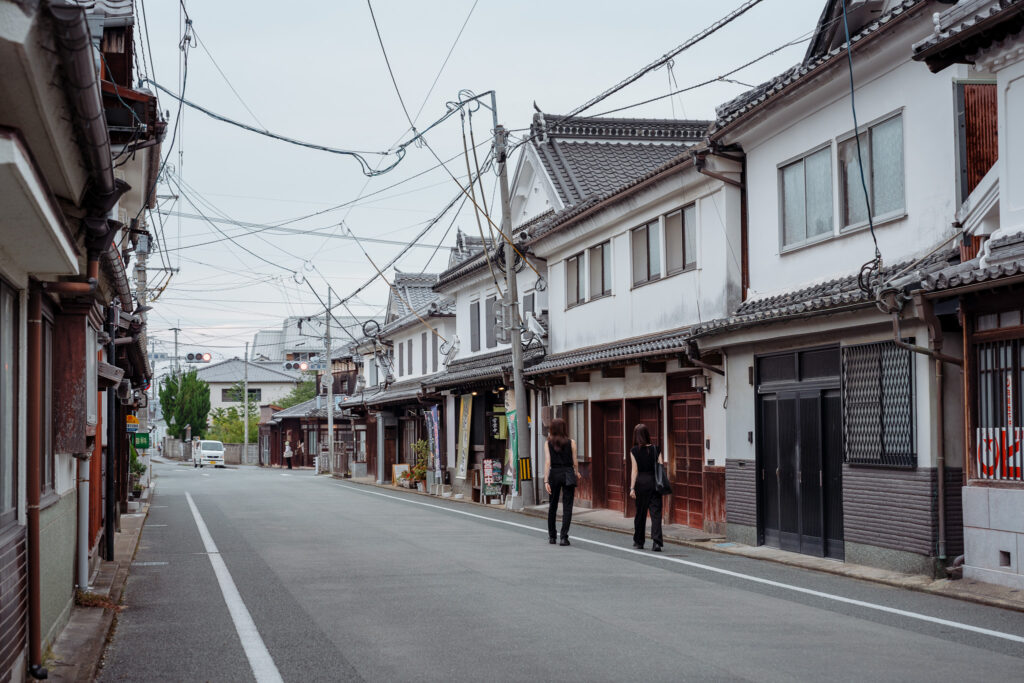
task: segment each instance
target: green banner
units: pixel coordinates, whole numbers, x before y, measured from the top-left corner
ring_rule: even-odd
[[[518,433],[515,408],[506,411],[509,426],[508,431],[509,435],[508,446],[505,456],[503,484],[512,486],[517,484]]]
[[[150,437],[149,433],[136,432],[132,435],[135,448],[140,449],[146,449],[150,448]]]

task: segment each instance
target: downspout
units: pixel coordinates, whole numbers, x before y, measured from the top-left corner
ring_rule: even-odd
[[[694,342],[685,346],[685,359],[691,364],[696,367],[710,371],[725,377],[725,371],[721,368],[704,362],[699,359],[699,351]]]
[[[944,382],[943,363],[946,362],[963,367],[963,359],[941,353],[943,341],[939,322],[934,314],[931,302],[925,299],[919,294],[914,294],[914,302],[928,328],[930,349],[904,342],[900,330],[900,322],[898,305],[890,308],[893,321],[894,343],[898,346],[919,354],[928,356],[934,360],[936,388],[936,457],[937,493],[938,559],[947,560],[946,543],[945,475],[944,416]]]
[[[27,372],[28,393],[27,420],[27,472],[26,476],[27,496],[28,595],[29,629],[29,673],[35,679],[46,679],[48,674],[42,663],[41,644],[40,511],[42,450],[43,446],[43,408],[42,403],[45,392],[43,385],[43,346],[42,295],[40,289],[32,288],[29,298]]]

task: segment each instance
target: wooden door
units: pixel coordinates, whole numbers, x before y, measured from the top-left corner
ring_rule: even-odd
[[[624,443],[623,452],[627,455],[632,447],[633,431],[638,422],[646,425],[650,433],[652,444],[661,446],[662,425],[661,398],[645,398],[643,399],[630,399],[625,402],[625,408]],[[628,483],[631,477],[631,458],[625,457],[625,475],[624,479],[626,494],[624,515],[628,517],[635,515],[635,501],[628,497]]]
[[[618,401],[593,403],[593,442],[595,450],[595,461],[593,465],[595,493],[595,499],[599,496],[605,508],[620,511],[624,510],[626,489],[625,478],[622,409],[622,403]]]
[[[366,420],[366,455],[367,475],[372,477],[376,480],[378,478],[377,467],[377,427],[376,420],[371,417]]]
[[[396,464],[397,428],[393,426],[386,426],[384,432],[384,472],[383,481],[391,481],[393,471],[392,466]]]
[[[703,530],[703,410],[702,401],[699,395],[691,399],[671,401],[669,405],[669,442],[667,452],[673,487],[670,522]]]

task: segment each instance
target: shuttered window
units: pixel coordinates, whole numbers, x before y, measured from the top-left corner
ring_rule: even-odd
[[[432,337],[432,372],[438,372],[439,354],[439,348],[438,335],[433,333]]]
[[[842,348],[842,380],[844,459],[850,464],[900,468],[916,468],[913,353],[891,342],[878,342]]]
[[[425,332],[421,334],[421,374],[428,374],[428,368],[427,359],[428,353],[427,348],[427,333]]]
[[[496,316],[496,297],[489,297],[486,301],[486,348],[494,348],[497,344],[495,329],[497,323]]]
[[[471,351],[475,352],[480,350],[480,304],[478,300],[470,304],[470,345]]]
[[[398,376],[400,377],[404,375],[404,360],[405,356],[404,349],[404,342],[399,342],[398,349]]]
[[[957,107],[960,174],[960,200],[964,201],[998,160],[998,148],[997,91],[995,83],[960,83],[957,87]]]

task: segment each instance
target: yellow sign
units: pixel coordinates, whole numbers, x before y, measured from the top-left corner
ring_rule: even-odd
[[[130,414],[126,416],[126,427],[128,432],[137,432],[139,428],[139,421],[137,417]]]

